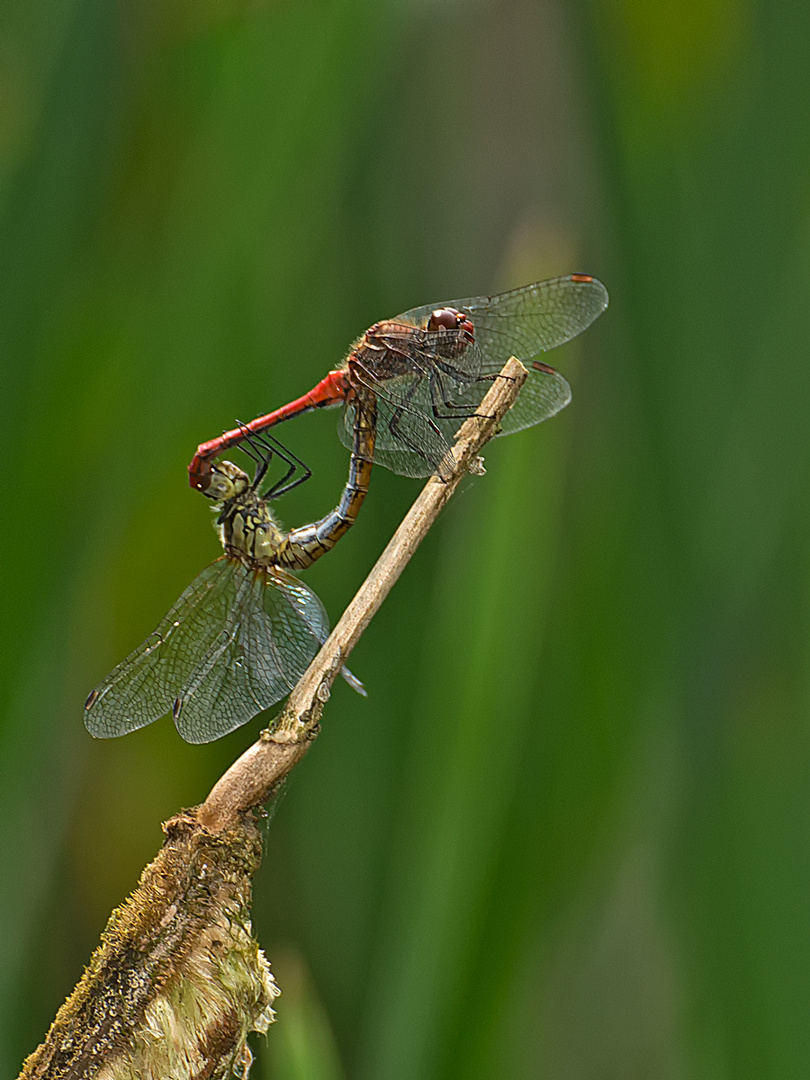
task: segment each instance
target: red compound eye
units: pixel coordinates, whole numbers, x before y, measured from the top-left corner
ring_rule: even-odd
[[[474,341],[474,325],[468,316],[453,308],[443,308],[434,310],[429,317],[427,325],[428,331],[436,331],[441,329],[460,330],[470,341]]]
[[[456,309],[450,308],[441,308],[433,311],[428,321],[428,330],[434,331],[440,329],[459,329],[463,317]]]

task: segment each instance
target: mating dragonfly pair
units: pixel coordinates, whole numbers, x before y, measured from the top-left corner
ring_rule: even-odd
[[[502,425],[501,435],[514,432],[552,417],[570,402],[570,388],[561,374],[535,357],[572,339],[586,328],[608,307],[607,290],[592,276],[576,274],[519,288],[499,295],[424,306],[375,324],[353,345],[345,361],[303,397],[199,446],[189,468],[190,484],[217,503],[217,526],[225,552],[192,582],[152,634],[91,693],[86,702],[86,726],[95,737],[117,737],[144,726],[171,711],[180,736],[192,743],[208,742],[229,733],[288,694],[328,636],[328,620],[320,600],[291,571],[306,568],[332,548],[354,522],[367,492],[373,462],[410,477],[447,476],[453,466],[451,443],[461,420],[474,414],[494,378],[512,354],[528,364],[530,376]],[[351,452],[349,475],[339,505],[318,522],[285,533],[273,517],[269,503],[308,478],[308,469],[265,431],[306,411],[343,404],[338,435]],[[257,462],[254,477],[217,455],[238,444]],[[274,456],[286,464],[286,473],[262,495],[258,494]],[[363,685],[344,667],[342,675],[360,693]]]

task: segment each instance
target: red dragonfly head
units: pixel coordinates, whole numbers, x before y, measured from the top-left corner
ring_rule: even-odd
[[[474,325],[469,316],[453,308],[448,307],[434,310],[428,319],[425,329],[427,333],[432,333],[444,331],[453,331],[453,334],[441,334],[441,340],[436,345],[436,353],[445,357],[453,357],[458,356],[474,342]]]

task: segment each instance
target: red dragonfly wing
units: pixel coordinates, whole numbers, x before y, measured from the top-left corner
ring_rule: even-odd
[[[376,396],[376,433],[373,460],[399,474],[412,477],[427,477],[435,473],[447,478],[453,466],[451,442],[459,421],[450,433],[433,412],[429,379],[421,372],[378,380],[371,371],[354,373]],[[338,424],[338,434],[345,447],[352,449],[356,412],[353,401],[349,400]]]
[[[553,416],[567,406],[571,400],[571,390],[567,381],[560,373],[544,364],[544,370],[535,369],[529,362],[529,375],[515,403],[504,417],[498,435],[509,434],[539,423]],[[474,413],[492,382],[477,380],[460,384],[449,393],[453,406],[462,416]],[[438,425],[452,440],[452,434],[460,425],[460,419],[436,421]],[[501,371],[502,363],[496,370]]]
[[[385,352],[375,368],[351,369],[352,378],[359,378],[377,394],[378,416],[375,461],[401,474],[422,478],[436,471],[444,475],[452,464],[451,445],[464,418],[475,412],[495,376],[512,354],[527,363],[531,374],[516,403],[504,419],[501,430],[504,435],[540,422],[560,411],[571,401],[571,389],[562,375],[544,364],[540,370],[531,366],[532,359],[572,339],[591,324],[608,305],[607,291],[599,281],[584,275],[572,275],[529,285],[502,294],[423,305],[386,322],[383,337],[395,358],[407,358],[410,373],[403,375],[401,361],[390,376]],[[431,314],[439,308],[450,308],[468,315],[473,325],[475,342],[458,349],[458,331],[444,328],[426,330]],[[355,412],[349,401],[338,431],[344,444],[351,448]]]
[[[435,309],[452,308],[470,315],[474,326],[475,342],[464,354],[471,353],[470,362],[462,366],[470,375],[491,374],[500,369],[511,354],[525,362],[570,340],[587,328],[608,306],[608,292],[597,279],[584,275],[570,275],[520,287],[504,293],[427,305],[412,309],[393,320],[423,327]]]
[[[501,294],[458,300],[411,309],[396,320],[424,327],[433,311],[445,306],[469,315],[474,327],[475,342],[462,351],[452,364],[456,371],[443,379],[450,387],[455,380],[455,392],[449,395],[456,410],[463,414],[465,404],[472,412],[486,392],[488,383],[475,380],[496,374],[512,354],[528,365],[530,376],[516,404],[504,420],[502,433],[510,433],[540,422],[560,411],[570,400],[570,389],[565,379],[556,371],[539,371],[530,366],[534,358],[572,339],[588,327],[608,306],[608,292],[597,279],[584,275],[571,275],[521,287]],[[440,352],[447,332],[440,330],[425,336],[436,340],[435,350]],[[446,434],[453,422],[439,425]]]

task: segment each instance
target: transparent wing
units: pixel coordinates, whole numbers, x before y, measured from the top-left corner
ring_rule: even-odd
[[[328,616],[319,598],[310,588],[289,572],[281,568],[274,568],[271,572],[276,586],[285,595],[297,617],[302,620],[309,632],[316,640],[318,647],[324,644],[328,637],[330,630]],[[347,667],[343,666],[340,674],[352,688],[365,697],[366,692],[362,682],[353,675]],[[295,678],[296,683],[311,662],[317,647],[304,662],[301,654],[301,671]]]
[[[326,615],[317,596],[297,578],[280,568],[250,571],[237,564],[244,576],[245,587],[239,591],[231,625],[225,628],[200,662],[178,696],[174,709],[175,723],[180,734],[189,743],[203,743],[219,738],[240,726],[287,695],[309,665],[328,629]]]
[[[499,434],[509,434],[541,422],[565,408],[571,402],[571,389],[566,379],[554,369],[543,364],[544,371],[536,369],[529,363],[529,375],[515,403],[504,417]],[[470,382],[459,384],[451,398],[460,418],[452,420],[437,420],[437,424],[451,441],[461,423],[464,415],[473,415],[492,384],[491,377]]]
[[[328,617],[319,599],[312,591],[296,578],[288,574],[286,588],[297,604],[299,612],[320,645],[325,643],[329,635],[329,626]],[[341,675],[352,688],[363,696],[367,696],[364,684],[344,665],[341,669]]]
[[[421,306],[388,321],[384,337],[391,350],[379,357],[379,371],[364,369],[359,377],[376,394],[378,403],[377,437],[373,460],[405,476],[424,477],[436,471],[445,476],[452,465],[451,444],[465,417],[474,414],[496,375],[512,354],[528,364],[530,375],[516,403],[504,419],[500,433],[508,434],[540,422],[559,412],[571,399],[570,387],[562,375],[545,365],[541,371],[531,366],[533,358],[572,339],[591,324],[607,307],[609,295],[597,279],[575,275],[532,284],[506,293]],[[460,350],[453,348],[458,333],[444,329],[429,332],[424,328],[433,310],[448,306],[471,315],[476,342]],[[351,448],[355,412],[349,401],[338,429],[343,444]],[[401,374],[402,356],[407,356],[410,372]],[[394,374],[388,372],[394,356]]]
[[[529,376],[520,392],[516,402],[503,418],[499,434],[509,434],[541,422],[555,415],[571,402],[571,389],[566,379],[558,372],[551,368],[547,371],[540,371],[529,366]]]
[[[373,460],[399,474],[414,477],[427,477],[436,472],[447,478],[453,466],[452,437],[459,424],[443,425],[434,413],[430,377],[419,369],[413,374],[380,380],[366,370],[359,377],[375,393],[377,404],[376,433]],[[351,399],[347,403],[338,426],[339,437],[345,446],[352,448],[356,411]]]
[[[449,398],[459,413],[474,412],[489,387],[488,378],[500,371],[511,354],[528,364],[529,377],[516,403],[504,419],[501,433],[508,434],[540,422],[556,414],[571,401],[570,387],[562,375],[552,369],[539,371],[531,366],[532,359],[572,339],[589,326],[608,306],[608,292],[598,279],[569,276],[525,286],[499,295],[454,301],[441,305],[429,305],[414,309],[399,318],[422,325],[437,306],[448,306],[469,314],[474,326],[475,342],[449,364],[456,370],[456,378],[442,377],[452,388]],[[439,426],[447,436],[451,424],[439,422]],[[443,340],[436,332],[440,349]]]
[[[433,311],[441,307],[450,307],[469,314],[473,321],[476,343],[463,353],[463,367],[470,376],[492,374],[500,370],[510,354],[527,361],[572,339],[588,327],[608,306],[608,292],[597,279],[574,275],[532,284],[497,295],[464,299],[414,308],[400,316],[398,320],[418,326],[424,325]]]
[[[321,645],[329,635],[329,621],[328,616],[318,596],[303,582],[292,573],[280,567],[275,567],[269,572],[275,585],[285,596],[291,608],[311,633]],[[265,604],[269,601],[266,595]]]
[[[172,711],[174,702],[186,681],[228,623],[235,601],[241,567],[222,557],[203,570],[184,592],[153,633],[135,650],[92,692],[87,701],[85,723],[90,733],[99,738],[117,737],[144,726]]]
[[[429,376],[400,377],[378,384],[378,413],[374,461],[401,475],[424,478],[435,472],[446,478],[453,466],[452,443],[465,418],[474,414],[492,384],[492,374],[461,381],[438,371],[431,382]],[[503,419],[499,434],[509,434],[541,422],[559,412],[571,402],[571,389],[565,377],[545,364],[545,370],[538,370],[529,365],[529,376],[516,402]],[[348,402],[338,426],[339,438],[351,450],[355,411],[352,403]]]

